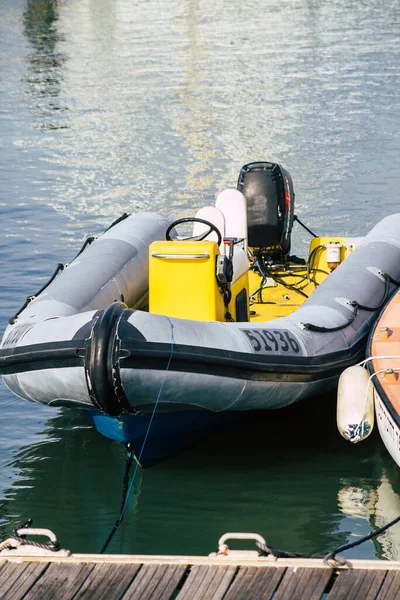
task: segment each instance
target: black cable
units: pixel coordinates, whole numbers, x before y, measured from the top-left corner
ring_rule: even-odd
[[[316,255],[319,250],[324,248],[325,246],[320,244],[314,248],[309,257],[307,263],[307,276],[310,277],[310,274],[313,269],[314,271],[314,264],[316,257]]]
[[[329,272],[313,267],[317,252],[326,246],[322,245],[318,245],[311,253],[306,264],[305,268],[296,272],[290,271],[277,275],[268,270],[262,262],[262,250],[255,256],[256,260],[252,268],[258,271],[263,281],[259,288],[250,296],[254,297],[258,292],[259,298],[259,303],[264,304],[270,303],[263,301],[262,295],[264,283],[267,278],[271,278],[276,283],[291,291],[297,292],[298,293],[307,299],[309,296],[298,287],[303,281],[310,281],[311,272],[319,272],[329,276]],[[289,277],[297,278],[301,280],[291,284],[284,281],[284,279]],[[313,279],[311,279],[315,286],[319,284]],[[306,275],[301,274],[306,270]]]
[[[293,272],[289,271],[287,272],[283,272],[278,275],[274,275],[282,279],[291,277],[296,278],[303,280],[307,279],[307,277],[301,273],[303,273],[303,271],[299,272]],[[296,285],[296,283],[290,284],[289,282],[288,285]]]
[[[390,275],[386,274],[385,273],[385,278],[386,276],[389,280],[390,282],[391,283],[397,286],[400,286],[400,281],[398,281],[392,278]]]
[[[319,237],[311,231],[308,227],[303,224],[297,216],[298,215],[294,215],[293,220],[298,222],[304,229],[314,237]]]
[[[264,281],[268,278],[272,279],[274,281],[279,285],[281,285],[287,289],[298,293],[306,298],[310,297],[300,289],[296,287],[296,284],[290,284],[284,281],[283,281],[281,277],[299,277],[305,280],[306,278],[300,274],[291,272],[285,273],[279,276],[274,274],[265,267],[265,265],[261,266],[262,262],[258,257],[260,253],[256,257],[256,266],[258,270]],[[265,304],[262,297],[263,285],[251,295],[255,295],[258,291],[261,304]]]
[[[297,285],[287,283],[280,278],[280,276],[275,275],[267,271],[268,275],[267,276],[271,278],[277,283],[281,285],[287,289],[291,291],[294,291],[300,294],[306,298],[310,297],[300,289],[295,286]]]
[[[311,331],[325,333],[330,332],[334,332],[339,331],[345,328],[351,324],[354,320],[356,316],[358,311],[358,307],[356,306],[352,316],[350,318],[347,323],[343,324],[342,325],[330,328],[314,325],[310,323],[304,323],[303,325],[304,329]]]
[[[256,302],[257,301],[250,302],[250,306],[253,306],[258,304],[269,305],[277,305],[277,303],[273,301],[263,301],[261,298],[260,300]]]
[[[385,280],[385,288],[384,293],[382,299],[379,304],[375,307],[368,307],[360,304],[355,301],[347,303],[354,308],[354,311],[348,322],[342,325],[336,327],[330,328],[322,327],[318,326],[308,323],[303,324],[303,327],[307,330],[318,332],[335,332],[343,329],[350,325],[354,320],[357,315],[359,310],[363,310],[367,311],[372,312],[376,311],[382,308],[386,303],[389,293],[389,286],[392,280],[393,281],[391,277],[385,274],[382,274]]]
[[[313,272],[317,272],[322,273],[326,275],[330,275],[332,273],[329,273],[329,272],[319,268],[315,268],[314,266],[310,272],[310,273]]]
[[[385,280],[385,288],[383,296],[381,302],[375,308],[367,307],[363,305],[357,303],[358,309],[360,309],[372,312],[381,309],[386,303],[389,291],[390,281],[391,277],[390,279],[386,274],[382,274]]]

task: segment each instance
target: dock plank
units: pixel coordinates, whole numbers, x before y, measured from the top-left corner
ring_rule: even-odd
[[[334,583],[329,594],[329,600],[376,600],[386,577],[388,571],[382,570],[377,571],[361,569],[359,570],[350,570],[341,572],[339,576]]]
[[[388,571],[377,597],[377,600],[400,600],[400,571]]]
[[[98,563],[94,567],[89,574],[85,582],[74,597],[74,600],[120,600],[137,574],[140,570],[140,565],[119,564],[113,563],[106,564]]]
[[[300,559],[277,562],[263,561],[221,561],[200,557],[117,556],[79,555],[66,558],[50,556],[29,557],[16,555],[0,561],[0,600],[215,600],[322,600],[400,600],[400,561],[353,561],[346,569],[329,569],[320,561]]]
[[[24,597],[24,600],[51,600],[55,598],[63,598],[63,600],[69,600],[73,598],[83,584],[94,567],[94,565],[80,564],[70,564],[50,563],[44,574],[37,580],[35,584]]]
[[[176,589],[188,566],[182,565],[144,565],[124,595],[122,600],[168,600]]]
[[[261,569],[256,567],[240,567],[239,571],[227,593],[224,597],[224,600],[251,600],[256,599],[269,600],[277,590],[287,568],[278,569],[274,567],[266,567]]]
[[[21,600],[26,594],[36,583],[48,567],[48,563],[36,563],[8,563],[0,570],[0,600]]]
[[[177,600],[222,600],[232,581],[237,570],[237,566],[209,566],[204,565],[200,566],[193,566],[185,583],[177,597]]]
[[[302,600],[306,598],[309,600],[319,600],[327,587],[330,580],[334,575],[331,569],[326,569],[295,567],[287,569],[276,593],[273,600]]]

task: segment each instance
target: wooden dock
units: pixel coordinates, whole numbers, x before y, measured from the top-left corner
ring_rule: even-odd
[[[400,600],[400,562],[380,561],[352,561],[344,568],[330,568],[318,559],[288,559],[216,557],[182,557],[72,554],[64,558],[50,555],[29,557],[13,553],[8,556],[0,555],[0,600],[217,600]]]

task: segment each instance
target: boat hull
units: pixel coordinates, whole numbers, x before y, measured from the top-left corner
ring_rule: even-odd
[[[211,430],[244,416],[242,412],[213,413],[208,411],[192,411],[167,413],[143,414],[123,414],[118,417],[111,417],[97,411],[87,410],[85,414],[87,420],[99,433],[108,438],[125,444],[131,444],[134,454],[143,467],[148,467],[161,461],[179,454],[202,440]]]
[[[388,451],[398,466],[400,466],[400,292],[398,291],[387,304],[386,304],[370,334],[367,346],[367,365],[374,394],[374,401],[376,416],[376,420],[381,438]]]
[[[142,307],[148,279],[148,249],[151,242],[161,237],[166,221],[158,215],[136,215],[116,225],[76,259],[11,321],[5,333],[0,351],[0,371],[7,386],[20,397],[52,406],[65,406],[83,408],[112,417],[129,414],[183,414],[193,411],[203,414],[205,422],[222,414],[279,408],[334,388],[342,370],[363,358],[368,334],[379,313],[382,300],[388,298],[396,287],[391,282],[400,279],[400,215],[394,215],[378,224],[335,271],[331,273],[303,304],[290,315],[266,322],[236,322],[198,321],[155,314],[126,306]],[[140,437],[134,427],[128,428],[124,439]],[[88,286],[94,288],[90,296]]]
[[[376,390],[374,390],[374,400],[376,415],[376,420],[381,438],[386,448],[399,467],[400,465],[400,425],[398,416],[394,412],[389,403],[382,399]]]

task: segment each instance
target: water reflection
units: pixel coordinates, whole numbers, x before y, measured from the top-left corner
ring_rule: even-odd
[[[352,536],[362,536],[370,533],[370,526],[374,530],[383,527],[391,521],[400,516],[400,496],[395,490],[399,490],[400,474],[397,465],[391,464],[391,457],[384,456],[385,451],[382,447],[382,472],[377,484],[371,485],[370,480],[349,482],[343,481],[338,494],[339,507],[344,514],[349,516],[357,524]],[[377,556],[383,558],[391,560],[398,560],[400,555],[400,523],[396,523],[386,531],[371,541],[374,545]],[[356,541],[355,538],[348,541]]]
[[[400,516],[400,497],[394,490],[395,484],[399,479],[398,473],[392,473],[393,480],[389,479],[384,468],[377,485],[371,486],[369,481],[363,482],[362,485],[354,480],[352,484],[344,483],[338,494],[339,505],[343,513],[349,516],[355,524],[351,537],[347,542],[354,542],[359,537],[369,534],[371,530],[379,529],[391,521]],[[392,560],[398,560],[400,547],[400,523],[397,523],[372,540],[377,557]],[[360,551],[353,550],[355,556],[360,556]]]
[[[273,547],[309,554],[328,552],[339,545],[354,540],[354,535],[364,535],[399,511],[399,499],[393,488],[400,483],[396,472],[389,473],[378,435],[357,446],[349,447],[336,431],[334,417],[334,397],[318,399],[276,412],[263,413],[221,429],[199,445],[178,457],[144,471],[134,487],[120,534],[115,537],[110,547],[111,552],[140,553],[205,554],[213,550],[220,535],[230,530],[259,531]],[[46,441],[24,447],[14,457],[14,467],[20,472],[0,505],[1,522],[0,538],[9,533],[12,526],[31,516],[37,526],[45,526],[55,530],[64,545],[78,552],[98,552],[118,514],[124,465],[124,452],[121,446],[103,438],[87,426],[83,418],[64,410],[61,415],[49,421],[45,433]],[[348,556],[368,558],[393,558],[400,543],[398,532],[392,531],[374,543],[369,542],[349,552]]]
[[[206,75],[204,70],[207,66],[207,50],[200,34],[201,22],[201,12],[197,0],[188,0],[185,17],[186,25],[186,45],[187,58],[186,77],[183,84],[179,86],[175,93],[182,109],[176,116],[178,117],[176,128],[183,139],[183,144],[188,150],[190,158],[186,167],[186,179],[183,190],[176,195],[185,205],[193,195],[198,198],[198,205],[205,204],[205,198],[209,196],[215,180],[213,161],[217,155],[218,144],[215,136],[214,103],[213,88],[205,83]],[[214,203],[215,199],[210,201]]]
[[[57,0],[28,0],[26,9],[23,15],[24,29],[25,34],[34,49],[27,55],[28,69],[26,80],[28,85],[27,92],[35,103],[31,108],[32,116],[36,117],[33,123],[33,127],[41,129],[61,129],[67,127],[66,123],[62,121],[59,114],[56,121],[52,120],[53,113],[67,110],[66,105],[59,99],[62,79],[62,70],[67,57],[58,48],[63,38],[58,29],[59,9]]]
[[[373,522],[376,528],[382,527],[392,520],[400,516],[400,496],[395,490],[399,490],[399,474],[397,464],[392,470],[392,476],[390,479],[386,473],[382,476],[380,485],[376,491],[376,499]],[[376,540],[376,544],[380,554],[392,560],[399,560],[400,556],[400,523],[397,523]]]
[[[124,464],[123,448],[116,444],[110,444],[87,425],[83,417],[72,412],[65,411],[60,415],[48,421],[39,443],[23,447],[14,455],[13,466],[19,473],[12,484],[6,491],[0,505],[1,537],[27,518],[32,518],[35,526],[46,526],[55,531],[65,545],[98,551],[102,543],[103,530],[101,524],[111,524],[115,521]]]
[[[241,165],[252,160],[268,159],[283,163],[294,175],[300,217],[307,215],[310,228],[324,233],[328,222],[332,233],[361,235],[375,220],[377,204],[383,216],[394,212],[398,179],[395,157],[398,151],[397,72],[398,46],[397,41],[398,2],[380,6],[370,0],[361,3],[323,2],[288,0],[283,3],[267,3],[257,12],[249,1],[233,2],[228,12],[222,2],[171,2],[161,8],[157,1],[100,0],[96,2],[29,0],[24,15],[25,34],[35,50],[29,54],[28,93],[35,104],[23,118],[27,127],[71,129],[47,134],[28,143],[31,153],[46,152],[39,174],[43,184],[37,195],[73,220],[99,215],[110,218],[123,211],[150,209],[175,214],[193,212],[225,187],[234,185]]]

